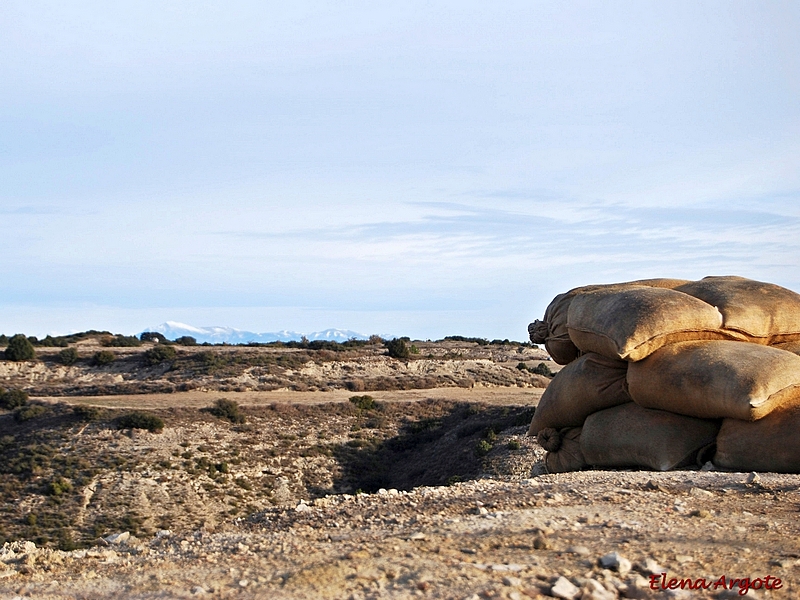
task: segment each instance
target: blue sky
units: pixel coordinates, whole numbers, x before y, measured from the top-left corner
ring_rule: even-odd
[[[453,334],[525,339],[527,322],[539,317],[553,295],[576,285],[661,276],[691,278],[732,273],[800,289],[800,25],[800,6],[795,2],[225,2],[2,2],[0,6],[0,332],[42,335],[95,328],[134,333],[168,320],[262,331],[337,328],[430,338]]]

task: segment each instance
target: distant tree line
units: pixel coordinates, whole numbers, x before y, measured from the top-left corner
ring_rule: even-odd
[[[62,336],[47,336],[41,340],[36,337],[17,334],[10,337],[0,333],[0,347],[6,346],[2,358],[15,361],[34,360],[36,356],[35,347],[60,347],[64,348],[57,358],[63,365],[73,365],[78,359],[77,351],[69,346],[87,338],[98,338],[102,345],[108,347],[138,347],[144,342],[157,343],[157,347],[146,352],[146,363],[152,365],[175,358],[174,349],[170,352],[165,347],[174,345],[191,346],[228,346],[233,344],[213,344],[206,342],[199,344],[193,336],[182,336],[170,341],[163,334],[156,332],[144,332],[138,337],[111,333],[107,331],[90,330]],[[291,348],[316,351],[323,350],[338,352],[360,348],[370,345],[381,345],[385,347],[389,356],[399,359],[407,359],[420,352],[408,336],[385,340],[379,336],[373,334],[368,340],[350,339],[342,342],[330,340],[308,340],[305,336],[298,341],[250,342],[236,345],[251,347]],[[452,341],[477,344],[481,346],[492,345],[534,346],[529,342],[518,342],[507,339],[488,340],[484,338],[453,335],[444,337],[436,342]],[[106,352],[100,352],[93,357],[92,364],[101,366],[113,362],[113,354]]]

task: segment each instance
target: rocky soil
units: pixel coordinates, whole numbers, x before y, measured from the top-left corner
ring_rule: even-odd
[[[0,361],[0,385],[10,388],[20,388],[35,396],[93,396],[115,394],[167,393],[193,390],[231,392],[287,390],[302,391],[323,391],[340,390],[361,391],[419,389],[450,387],[547,387],[547,378],[519,368],[520,363],[532,368],[543,362],[554,371],[558,369],[542,349],[517,343],[481,344],[460,341],[413,342],[415,352],[405,361],[391,358],[382,344],[368,344],[352,348],[334,345],[337,350],[319,350],[277,346],[253,347],[243,346],[170,346],[178,353],[174,358],[154,362],[147,353],[158,344],[145,343],[138,347],[106,347],[101,336],[94,336],[71,345],[78,353],[78,361],[68,366],[59,362],[61,348],[37,347],[37,361]],[[111,353],[114,360],[109,364],[96,364],[97,352]]]
[[[421,347],[419,358],[396,362],[376,347],[328,357],[294,350],[276,358],[268,348],[185,348],[171,363],[146,367],[141,360],[146,348],[114,348],[120,358],[106,368],[88,364],[95,347],[81,346],[82,363],[64,368],[45,352],[33,363],[0,362],[0,383],[33,391],[33,416],[23,419],[6,410],[0,415],[0,597],[18,598],[453,598],[458,599],[551,597],[602,600],[618,598],[800,598],[800,475],[725,473],[706,468],[662,473],[640,471],[545,474],[542,448],[524,434],[546,379],[517,367],[520,361],[534,367],[543,357],[536,348],[459,343],[446,347]],[[165,422],[161,432],[119,428],[119,416],[141,408]],[[204,410],[224,395],[238,401],[245,421],[234,423]],[[228,357],[204,374],[196,369],[209,350]],[[275,375],[289,383],[270,391],[257,388]],[[419,387],[425,376],[444,385],[438,388]],[[122,381],[99,384],[96,376],[120,376]],[[256,383],[236,382],[246,370]],[[122,395],[152,389],[168,393]],[[367,391],[374,401],[358,400]]]
[[[152,598],[209,597],[234,598],[532,598],[543,596],[566,598],[737,598],[796,598],[800,592],[798,576],[798,477],[707,472],[644,473],[590,472],[538,476],[519,481],[477,480],[444,487],[420,487],[406,493],[392,489],[361,495],[335,495],[261,511],[213,531],[202,529],[190,532],[158,531],[155,535],[137,537],[118,531],[88,550],[64,551],[37,548],[31,541],[6,544],[0,554],[0,593],[33,598]]]

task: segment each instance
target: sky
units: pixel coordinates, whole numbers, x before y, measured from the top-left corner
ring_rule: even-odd
[[[525,340],[527,323],[540,317],[554,295],[579,285],[656,277],[696,279],[709,275],[740,275],[800,290],[800,41],[800,5],[796,2],[470,2],[320,2],[86,1],[54,2],[4,0],[0,13],[0,332],[44,336],[99,328],[130,335],[171,319],[199,326],[219,325],[259,332],[337,328],[433,339],[453,334]]]

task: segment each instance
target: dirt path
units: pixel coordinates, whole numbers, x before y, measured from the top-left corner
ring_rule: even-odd
[[[344,390],[319,392],[275,391],[225,392],[197,390],[164,394],[152,394],[33,398],[46,402],[64,402],[70,404],[84,404],[109,408],[157,409],[164,408],[199,408],[211,405],[216,400],[223,397],[234,400],[243,406],[262,406],[278,403],[311,405],[335,402],[345,402],[356,393]],[[428,399],[437,399],[498,405],[536,405],[544,392],[542,388],[495,387],[454,388],[363,392],[380,401],[395,402],[411,402]]]

